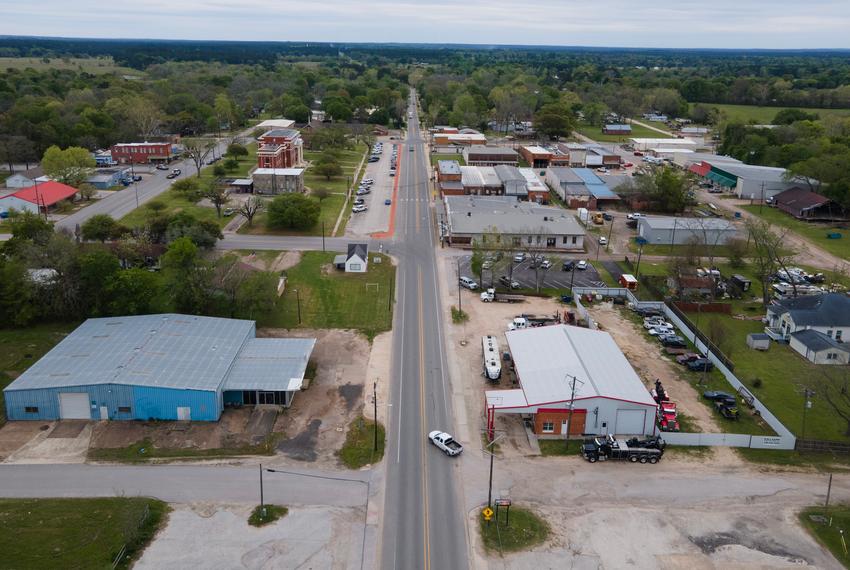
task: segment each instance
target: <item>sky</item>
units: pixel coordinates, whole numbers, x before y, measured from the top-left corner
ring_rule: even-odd
[[[72,37],[287,41],[444,43],[679,48],[850,48],[850,0],[571,0],[436,0],[146,0],[130,2],[125,0],[0,0],[0,35],[27,35]]]

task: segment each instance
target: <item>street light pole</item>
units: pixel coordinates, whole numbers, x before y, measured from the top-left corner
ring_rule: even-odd
[[[377,380],[373,384],[374,425],[374,446],[373,448],[375,452],[378,450],[378,430],[377,407]]]
[[[302,323],[301,312],[300,298],[300,294],[298,289],[295,289],[297,303],[297,307],[298,321],[299,325]]]
[[[458,311],[461,312],[462,310],[462,296],[460,280],[461,275],[460,274],[460,256],[457,259],[457,264],[458,286]]]

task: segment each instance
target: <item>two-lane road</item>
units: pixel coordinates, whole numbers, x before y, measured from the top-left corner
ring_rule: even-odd
[[[426,441],[427,432],[437,429],[452,432],[453,428],[442,325],[442,309],[438,291],[434,233],[431,215],[427,157],[421,136],[413,98],[410,108],[414,114],[409,122],[408,137],[402,146],[401,179],[395,250],[399,259],[398,298],[395,325],[393,372],[387,456],[387,482],[385,499],[381,559],[383,568],[402,569],[459,569],[468,567],[466,534],[456,482],[458,462],[444,455]]]

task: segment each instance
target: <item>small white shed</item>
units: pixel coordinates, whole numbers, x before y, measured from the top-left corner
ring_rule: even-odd
[[[364,273],[367,271],[368,259],[368,251],[367,244],[362,244],[354,243],[348,245],[348,249],[345,264],[345,272],[351,272]]]
[[[763,333],[749,333],[746,342],[748,347],[754,350],[761,350],[765,351],[769,349],[771,340],[767,334]]]

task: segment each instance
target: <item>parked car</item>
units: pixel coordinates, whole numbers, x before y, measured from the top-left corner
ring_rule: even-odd
[[[648,330],[654,328],[667,328],[672,330],[674,328],[672,324],[663,320],[663,318],[657,317],[652,318],[644,320],[644,328]]]
[[[586,260],[582,260],[578,261],[575,267],[578,270],[585,270],[588,268],[588,264]]]
[[[639,157],[644,156],[644,153],[640,151],[634,151],[633,155]]]
[[[602,216],[605,221],[611,221],[614,219],[613,215],[610,214],[606,212],[604,212],[603,211]]]
[[[387,205],[391,205],[391,199],[385,199],[384,204]]]
[[[474,279],[464,276],[460,276],[459,281],[460,285],[470,290],[474,290],[478,289],[478,283]]]
[[[643,217],[643,214],[639,213],[631,213],[627,215],[627,219],[632,220],[636,220],[641,217]]]
[[[677,363],[684,365],[688,363],[701,357],[700,355],[696,353],[689,352],[677,356],[676,359]]]
[[[736,403],[723,400],[717,400],[713,403],[715,408],[725,419],[736,420],[739,418],[739,412]]]
[[[548,260],[543,260],[540,264],[541,269],[547,270],[551,268],[552,267],[552,263]]]
[[[354,204],[355,206],[365,204],[365,200],[361,197],[354,199]]]
[[[358,204],[360,205],[355,205],[352,209],[353,214],[354,213],[361,213],[367,211],[368,207],[364,204]]]
[[[510,279],[507,275],[503,275],[499,277],[499,282],[506,287],[508,287],[511,289],[520,289],[520,284],[516,281]]]
[[[142,176],[137,174],[137,175],[132,176],[132,180],[135,182],[138,182],[142,180]]]
[[[229,217],[234,215],[235,211],[233,208],[225,208],[221,214],[225,217]]]
[[[159,164],[155,167],[157,171],[158,170],[159,170],[163,171],[168,170],[168,166],[164,164]]]
[[[575,267],[577,262],[570,260],[569,261],[565,261],[562,266],[562,270],[565,271],[572,271]]]
[[[703,393],[703,397],[709,400],[716,401],[723,401],[731,403],[733,405],[737,403],[736,397],[734,395],[727,392],[719,391],[706,391]]]
[[[649,328],[647,332],[652,336],[665,335],[674,334],[674,329],[670,327],[654,326]]]
[[[689,370],[694,371],[703,371],[703,370],[707,372],[713,370],[714,366],[710,360],[704,358],[700,358],[687,363]]]
[[[600,236],[598,239],[598,243],[601,245],[607,245],[607,238],[604,236]]]
[[[665,335],[661,340],[661,345],[669,347],[679,347],[683,348],[686,347],[685,340],[681,337],[677,335]]]
[[[516,263],[520,263],[525,260],[525,255],[523,252],[519,252],[513,257],[513,261]]]

